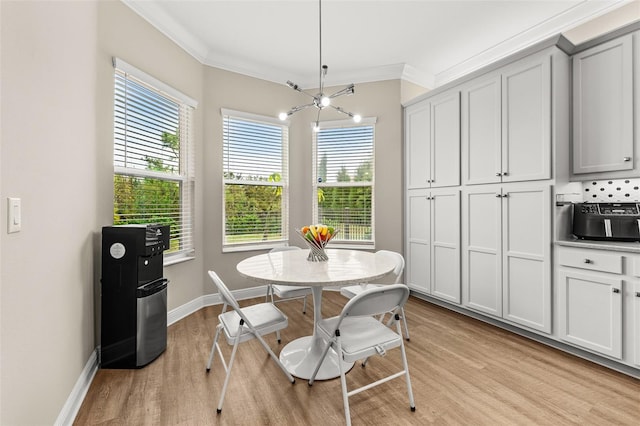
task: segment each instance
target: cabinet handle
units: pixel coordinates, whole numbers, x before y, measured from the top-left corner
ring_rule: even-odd
[[[503,198],[507,198],[508,196],[508,194],[503,194],[502,196]]]
[[[506,176],[509,174],[506,172],[502,172],[502,176]]]
[[[616,288],[614,288],[612,289],[613,293],[620,293],[620,289]]]
[[[635,293],[636,297],[640,297],[640,292],[637,292]]]
[[[631,161],[631,157],[624,157],[623,160],[624,162],[628,162]]]
[[[495,194],[496,198],[500,198],[503,196],[500,194],[496,194],[496,196]]]
[[[498,177],[499,177],[503,174],[501,172],[497,172],[496,175]]]
[[[589,259],[585,259],[584,262],[586,264],[592,264],[593,262],[593,261]]]

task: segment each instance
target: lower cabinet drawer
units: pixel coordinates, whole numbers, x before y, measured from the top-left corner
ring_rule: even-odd
[[[623,256],[615,253],[603,253],[588,249],[558,247],[557,260],[559,265],[564,266],[584,269],[588,270],[622,274],[623,270]]]

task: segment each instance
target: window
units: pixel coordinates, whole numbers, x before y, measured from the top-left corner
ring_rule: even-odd
[[[358,245],[374,245],[374,240],[374,194],[374,130],[375,119],[365,119],[356,126],[351,120],[321,123],[321,129],[314,134],[313,142],[314,186],[314,222],[332,226],[340,231],[332,241],[338,243]]]
[[[223,124],[224,238],[223,247],[228,251],[258,246],[270,246],[274,243],[288,240],[288,124],[266,117],[223,109]]]
[[[194,175],[192,110],[197,106],[196,102],[119,59],[115,59],[114,146],[114,225],[159,223],[170,226],[170,248],[165,253],[165,262],[193,256],[193,205]]]

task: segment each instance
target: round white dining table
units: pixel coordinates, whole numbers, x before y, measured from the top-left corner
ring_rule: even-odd
[[[373,281],[382,277],[392,271],[395,265],[393,261],[386,256],[378,256],[370,252],[342,249],[327,249],[328,261],[316,262],[307,260],[308,250],[281,251],[253,256],[238,263],[237,270],[242,276],[265,283],[300,286],[308,286],[312,288],[314,311],[314,326],[313,335],[299,338],[285,345],[280,354],[280,359],[290,373],[296,377],[304,379],[310,378],[321,356],[323,345],[322,340],[318,335],[316,328],[321,318],[322,291],[324,286],[340,286]],[[316,380],[324,380],[339,377],[339,362],[343,363],[344,370],[348,371],[354,364],[341,361],[335,351],[331,348],[317,373]]]

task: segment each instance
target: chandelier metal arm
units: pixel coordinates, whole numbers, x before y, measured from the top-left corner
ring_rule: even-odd
[[[348,86],[340,90],[329,96],[331,99],[344,95],[350,95],[354,93],[355,91],[354,89],[355,87],[353,83]]]
[[[352,113],[344,110],[343,108],[338,106],[330,105],[332,108],[341,113],[353,118],[356,115]]]
[[[318,0],[319,20],[319,78],[318,85],[319,91],[316,95],[305,92],[296,84],[289,80],[286,83],[288,87],[312,98],[313,103],[293,107],[287,113],[281,112],[278,117],[283,120],[295,113],[302,110],[313,106],[318,109],[317,117],[315,123],[315,129],[319,129],[320,114],[323,108],[330,106],[337,111],[354,119],[355,122],[360,122],[361,116],[344,110],[340,107],[332,105],[330,99],[345,95],[350,95],[355,92],[353,83],[329,96],[324,96],[325,80],[329,66],[322,64],[322,0]]]
[[[290,109],[287,113],[287,115],[291,115],[297,112],[302,110],[316,105],[315,103],[309,103],[311,104],[307,104],[296,106]]]

